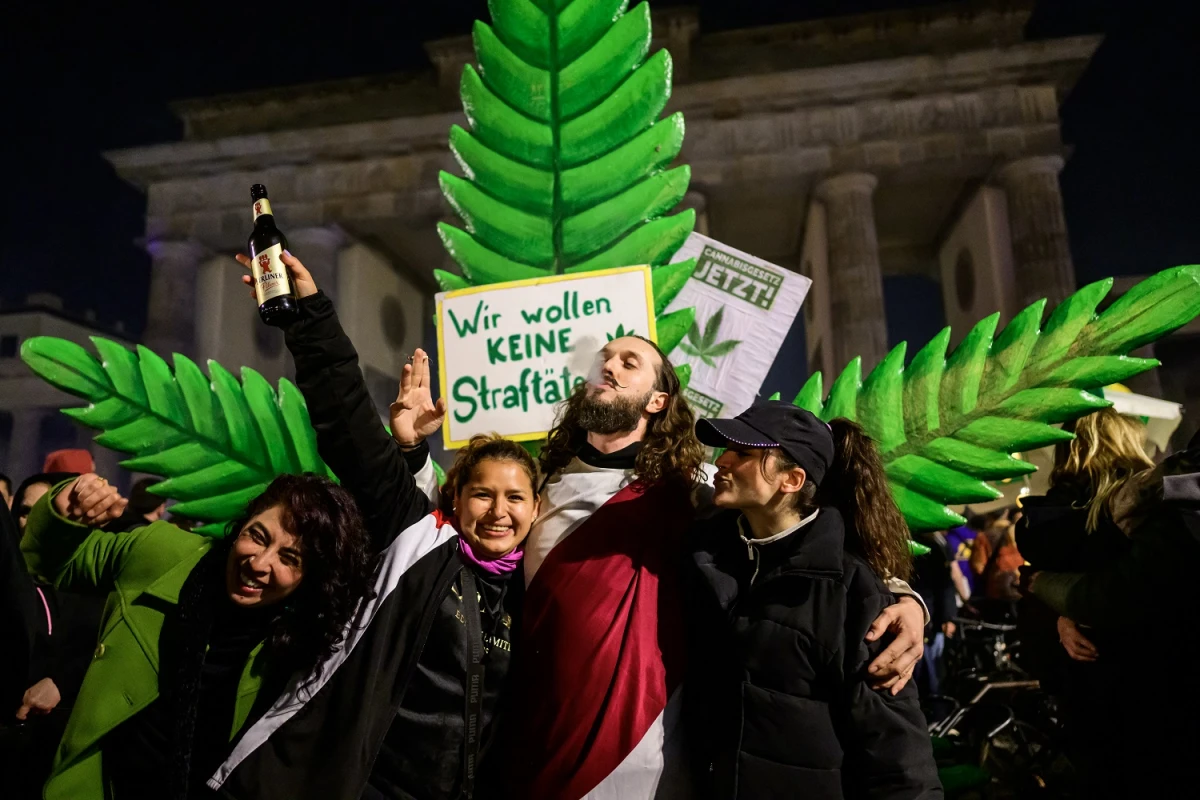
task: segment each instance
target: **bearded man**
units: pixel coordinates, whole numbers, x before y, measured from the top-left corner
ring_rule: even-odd
[[[521,643],[520,688],[513,707],[514,776],[509,796],[537,800],[625,800],[689,796],[679,716],[684,658],[681,595],[678,583],[683,535],[697,512],[705,513],[711,497],[711,478],[679,380],[664,353],[651,341],[634,336],[615,339],[601,351],[592,379],[580,386],[567,402],[542,454],[542,514],[535,522],[525,546],[524,568],[527,587]],[[892,590],[904,596],[875,621],[868,638],[875,639],[891,630],[898,638],[869,668],[881,689],[899,692],[921,655],[925,611],[905,584],[898,580]]]

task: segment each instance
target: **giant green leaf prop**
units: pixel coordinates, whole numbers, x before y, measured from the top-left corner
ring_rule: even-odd
[[[46,336],[27,339],[20,350],[23,360],[46,381],[67,392],[91,401],[87,407],[62,410],[78,423],[101,430],[97,443],[132,456],[121,464],[130,470],[162,475],[167,479],[151,488],[152,493],[179,501],[172,509],[173,513],[210,523],[205,532],[218,533],[222,523],[234,518],[279,474],[309,472],[332,476],[317,453],[316,438],[301,391],[286,379],[281,379],[278,395],[259,373],[243,367],[241,382],[213,360],[209,362],[210,377],[206,377],[192,360],[176,353],[173,371],[160,356],[139,345],[136,354],[118,343],[99,337],[91,337],[102,359],[98,360],[76,343]]]
[[[441,189],[465,224],[466,230],[441,222],[438,229],[447,250],[462,268],[463,276],[434,270],[443,290],[639,264],[651,264],[659,343],[667,353],[677,345],[694,321],[694,308],[661,315],[690,275],[695,261],[667,264],[694,228],[694,210],[667,216],[685,194],[691,176],[688,166],[665,168],[680,152],[685,127],[680,113],[659,119],[670,95],[672,62],[666,49],[647,58],[651,42],[651,15],[645,2],[626,12],[627,0],[489,0],[493,24],[475,23],[474,42],[479,68],[465,66],[460,91],[470,130],[452,126],[449,144],[466,178],[441,172]]]
[[[1157,360],[1127,357],[1128,352],[1168,334],[1200,314],[1200,265],[1165,270],[1138,284],[1097,317],[1095,311],[1112,286],[1111,278],[1086,286],[1063,301],[1043,324],[1044,299],[1023,310],[996,336],[998,313],[981,320],[948,356],[950,329],[945,329],[905,364],[906,344],[901,342],[863,381],[860,359],[853,360],[837,378],[824,398],[820,372],[813,374],[793,402],[827,420],[842,416],[860,422],[879,444],[895,497],[912,530],[939,530],[965,522],[946,506],[992,500],[1001,494],[987,482],[1028,474],[1036,468],[1010,455],[1073,437],[1052,424],[1073,419],[1111,404],[1091,391],[1157,366]]]
[[[1032,472],[1033,466],[1009,455],[1071,437],[1053,426],[1110,404],[1088,390],[1123,380],[1159,363],[1124,355],[1162,337],[1200,314],[1200,265],[1169,269],[1140,283],[1098,316],[1095,311],[1113,284],[1110,279],[1087,286],[1066,299],[1042,325],[1044,300],[1022,311],[996,336],[997,314],[982,320],[948,356],[949,329],[943,330],[904,367],[905,345],[897,346],[863,382],[857,358],[840,375],[824,398],[820,372],[813,375],[793,402],[827,419],[846,417],[859,421],[880,444],[896,499],[913,530],[941,529],[964,521],[946,506],[993,499],[999,495],[987,482]],[[152,491],[178,501],[174,512],[208,522],[215,533],[278,474],[307,471],[329,474],[319,455],[303,398],[291,382],[281,379],[278,395],[257,372],[243,368],[241,381],[211,360],[209,380],[189,358],[174,355],[174,369],[141,345],[135,353],[112,341],[94,336],[99,360],[74,342],[38,336],[23,342],[21,356],[36,373],[62,390],[90,401],[86,408],[63,410],[76,421],[102,431],[98,443],[133,456],[122,465],[168,478]],[[690,373],[686,365],[678,370],[684,383]]]

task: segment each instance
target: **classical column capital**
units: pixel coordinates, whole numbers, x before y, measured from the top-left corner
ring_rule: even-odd
[[[424,48],[430,60],[436,68],[439,86],[447,103],[457,100],[459,85],[464,65],[475,61],[475,57],[472,36],[466,35],[425,42]]]
[[[1065,165],[1064,159],[1058,155],[1042,155],[1028,157],[1015,160],[1001,167],[996,174],[997,180],[1003,184],[1032,175],[1057,175]]]
[[[699,213],[703,212],[707,210],[707,197],[706,193],[698,189],[689,189],[680,203],[680,207],[685,209],[688,208],[694,209]]]
[[[817,186],[815,190],[816,197],[820,200],[825,201],[832,197],[854,194],[872,195],[878,183],[876,176],[863,172],[837,174],[821,181]]]
[[[210,249],[192,239],[151,239],[144,244],[145,248],[150,255],[154,264],[165,263],[197,264],[211,253]]]

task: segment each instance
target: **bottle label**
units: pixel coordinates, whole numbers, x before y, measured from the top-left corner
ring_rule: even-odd
[[[268,198],[262,198],[253,202],[253,216],[255,221],[260,215],[274,215]]]
[[[256,294],[259,306],[277,296],[292,294],[292,290],[286,266],[281,259],[283,247],[280,242],[257,254],[254,258],[252,266]]]

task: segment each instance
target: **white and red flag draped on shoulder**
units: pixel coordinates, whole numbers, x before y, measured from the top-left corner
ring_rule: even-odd
[[[525,562],[527,590],[521,636],[518,698],[512,709],[516,729],[512,796],[537,800],[633,800],[655,798],[659,786],[679,780],[674,773],[683,769],[678,723],[679,689],[683,675],[684,652],[679,575],[682,536],[693,515],[691,499],[686,489],[638,484],[631,470],[591,467],[577,459],[546,485],[542,513],[527,540]]]

